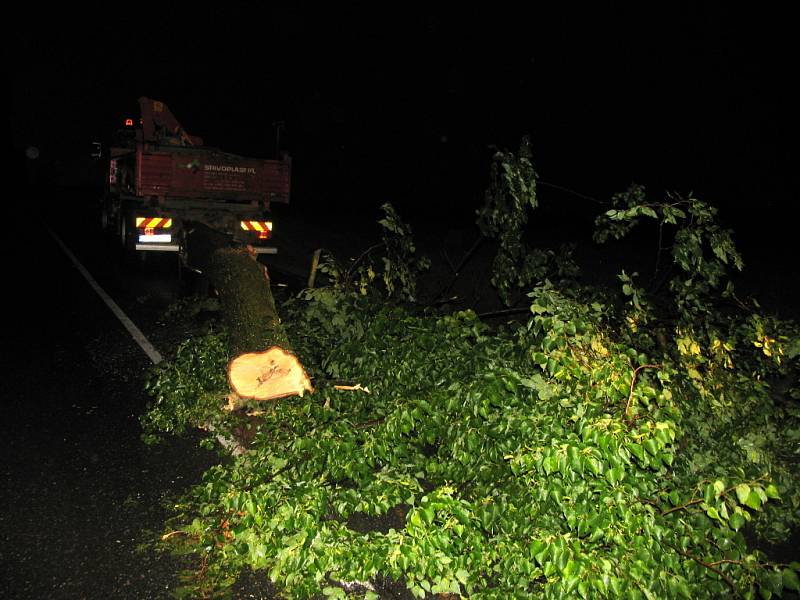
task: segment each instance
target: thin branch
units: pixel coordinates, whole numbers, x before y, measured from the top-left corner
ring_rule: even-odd
[[[447,252],[446,248],[442,247],[442,254],[444,257],[452,273],[457,273],[457,269],[456,268],[453,264]]]
[[[654,271],[653,275],[651,279],[651,284],[655,281],[659,271],[662,253],[663,249],[662,245],[663,239],[663,231],[664,223],[663,221],[659,223],[658,236],[658,248],[655,265]]]
[[[590,201],[602,205],[606,205],[610,203],[601,201],[593,197],[583,194],[571,189],[555,184],[542,180],[538,180],[536,184],[541,185],[562,191],[570,194],[582,199]]]
[[[178,531],[173,531],[169,533],[162,535],[161,540],[164,541],[176,535],[185,535],[189,536],[190,534],[186,532],[181,530],[176,530]]]
[[[530,312],[530,307],[524,307],[526,308],[519,307],[521,308],[512,308],[489,312],[483,313],[476,315],[480,319],[488,318],[509,315],[526,313]]]
[[[731,578],[713,565],[716,563],[707,563],[697,557],[687,553],[669,544],[666,544],[679,554],[696,562],[719,576],[731,589],[737,598],[742,597]]]
[[[685,509],[693,505],[698,504],[704,502],[705,499],[699,498],[690,501],[682,505],[678,506],[672,508],[662,512],[660,516],[665,516],[674,512]]]
[[[334,389],[341,391],[361,391],[367,394],[371,394],[369,388],[361,386],[361,384],[357,384],[353,385],[333,385]]]
[[[368,421],[364,422],[355,424],[352,426],[356,429],[363,429],[372,427],[378,425],[382,424],[385,420],[385,418],[379,418]]]
[[[386,245],[386,242],[380,242],[368,248],[359,255],[349,267],[345,276],[345,279],[349,281],[349,278],[355,267],[359,262],[373,251],[377,249]]]
[[[625,406],[624,417],[627,417],[633,398],[635,385],[638,377],[639,372],[644,369],[658,369],[663,366],[659,364],[648,364],[646,365],[641,365],[635,369],[631,380],[629,396]]]
[[[479,235],[471,247],[466,253],[457,266],[453,270],[454,272],[450,280],[435,297],[433,303],[434,304],[440,300],[443,296],[449,292],[453,285],[460,275],[463,268],[469,261],[485,239],[482,235]],[[448,258],[448,263],[450,262]],[[452,270],[452,265],[450,265]]]

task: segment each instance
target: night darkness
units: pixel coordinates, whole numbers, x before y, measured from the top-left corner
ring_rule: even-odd
[[[380,207],[388,201],[413,229],[417,255],[432,258],[414,299],[428,311],[474,310],[486,323],[531,316],[527,295],[509,309],[491,286],[495,245],[482,243],[475,220],[488,186],[494,148],[516,152],[524,136],[531,140],[539,204],[525,231],[532,247],[548,249],[573,241],[584,289],[609,283],[621,295],[620,270],[667,282],[662,240],[651,221],[617,243],[593,244],[594,219],[631,183],[643,184],[654,202],[673,191],[717,206],[721,225],[732,228],[747,269],[732,276],[738,292],[757,297],[766,313],[800,320],[798,252],[798,166],[797,21],[776,8],[735,8],[729,2],[527,3],[527,9],[499,3],[432,5],[336,2],[319,5],[229,1],[104,4],[56,9],[32,5],[6,22],[11,94],[11,164],[22,192],[7,194],[6,279],[10,304],[4,328],[4,459],[0,474],[0,598],[160,598],[173,591],[184,561],[141,549],[167,522],[166,508],[220,459],[186,436],[152,448],[142,444],[140,417],[158,388],[145,389],[154,360],[139,338],[146,337],[165,357],[217,324],[206,300],[210,278],[168,252],[141,252],[131,261],[124,217],[110,220],[100,205],[108,163],[91,157],[93,141],[106,145],[125,118],[138,118],[140,96],[164,101],[188,133],[202,137],[207,145],[248,157],[273,158],[280,149],[292,156],[291,203],[274,209],[275,229],[266,241],[281,249],[263,256],[269,287],[281,301],[308,285],[322,247],[351,269],[378,246]],[[469,341],[470,351],[488,353],[457,361],[481,386],[448,388],[445,379],[427,377],[441,390],[455,390],[488,406],[509,385],[512,359],[490,348],[462,313],[469,335],[447,321],[413,347],[436,369]],[[599,383],[623,381],[621,414],[629,431],[641,416],[627,418],[634,394],[662,365],[631,362],[630,391],[614,358],[592,372],[592,397],[613,415],[615,401]],[[791,440],[796,430],[753,410],[753,436],[735,442],[759,458],[759,439]],[[309,327],[333,314],[319,340],[337,339],[349,302],[320,302],[308,318]],[[245,575],[241,597],[271,597],[264,576]],[[390,412],[379,411],[348,423],[370,435]],[[748,399],[748,408],[790,388],[783,379]],[[346,334],[343,355],[384,335]],[[528,417],[509,404],[512,418],[539,428],[544,412]],[[750,378],[745,361],[730,372],[731,389]],[[386,359],[400,390],[411,369]],[[775,552],[796,561],[797,533]],[[145,334],[134,336],[110,300]],[[727,304],[713,315],[715,327],[732,313]],[[335,348],[330,372],[347,373]],[[450,461],[426,440],[425,456]],[[567,403],[547,384],[548,397],[569,411]],[[481,466],[463,488],[487,477]],[[172,315],[195,308],[189,324]],[[717,572],[716,568],[673,547],[679,554]],[[766,332],[756,345],[769,357]],[[288,471],[278,467],[261,488]],[[678,327],[676,342],[693,339]],[[580,380],[567,373],[563,390]],[[646,405],[659,407],[652,387]],[[714,562],[724,572],[736,560]],[[697,504],[696,498],[661,515]],[[613,467],[604,479],[619,484]],[[496,432],[506,422],[486,420]],[[275,123],[283,123],[278,148]]]
[[[90,141],[104,138],[125,115],[137,114],[137,97],[145,95],[165,101],[187,130],[205,138],[207,144],[245,155],[268,157],[275,151],[275,121],[285,122],[280,143],[294,158],[294,205],[350,211],[391,201],[405,212],[429,211],[430,218],[448,218],[459,212],[470,218],[485,189],[492,145],[515,150],[522,136],[530,135],[541,180],[603,201],[635,180],[655,193],[665,189],[694,194],[719,206],[731,223],[786,224],[786,214],[796,215],[798,179],[794,149],[798,133],[790,19],[779,11],[734,9],[723,3],[647,8],[604,4],[512,10],[503,6],[480,8],[366,8],[355,5],[315,8],[287,4],[264,10],[259,3],[228,2],[221,5],[182,4],[122,11],[108,8],[23,20],[13,35],[13,142],[18,155],[31,143],[41,149],[43,163],[83,156]],[[575,202],[562,194],[553,202]]]

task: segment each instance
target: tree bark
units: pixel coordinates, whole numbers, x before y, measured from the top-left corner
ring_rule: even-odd
[[[257,262],[247,249],[222,247],[214,251],[211,256],[209,277],[218,295],[224,322],[229,332],[229,348],[232,356],[250,352],[259,352],[276,345],[286,350],[290,350],[288,338],[278,316],[270,286],[269,276],[265,266]]]
[[[232,237],[214,230],[201,223],[194,222],[188,225],[187,246],[187,262],[191,267],[200,271],[217,293],[221,308],[222,319],[229,332],[229,349],[232,357],[247,352],[258,352],[277,345],[289,351],[288,339],[279,319],[270,286],[269,276],[265,266],[256,260],[256,255],[247,248],[232,246]]]

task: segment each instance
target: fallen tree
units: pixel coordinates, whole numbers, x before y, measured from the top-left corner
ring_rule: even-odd
[[[733,297],[726,273],[741,266],[729,233],[716,227],[713,209],[695,199],[643,203],[643,190],[631,190],[598,222],[599,241],[621,236],[642,217],[678,227],[670,256],[674,270],[668,297],[656,304],[622,271],[622,294],[574,285],[561,288],[546,281],[528,291],[528,322],[494,330],[470,312],[420,315],[354,289],[333,286],[303,294],[287,312],[287,329],[297,341],[296,352],[316,372],[333,380],[359,380],[369,384],[368,392],[343,394],[334,386],[322,386],[313,398],[292,396],[273,404],[247,457],[211,469],[180,503],[162,543],[197,556],[199,568],[186,576],[187,593],[207,597],[231,584],[241,572],[251,569],[290,597],[344,597],[355,590],[372,599],[393,583],[419,598],[454,595],[488,599],[517,597],[680,598],[770,597],[799,589],[798,563],[769,556],[752,540],[787,540],[799,526],[800,484],[793,452],[800,429],[797,382],[800,334],[795,324],[758,314],[742,302],[738,312],[719,303]],[[266,380],[281,364],[262,357],[254,360],[247,381]],[[788,378],[796,388],[780,398],[770,384],[777,377]]]
[[[180,433],[193,427],[211,431],[224,447],[237,454],[242,453],[252,437],[253,422],[245,422],[248,416],[233,414],[254,401],[268,401],[314,391],[310,380],[299,360],[292,354],[289,340],[278,313],[272,292],[267,267],[259,262],[251,247],[233,247],[229,238],[201,224],[193,224],[188,239],[190,266],[201,272],[218,299],[223,335],[214,333],[186,342],[179,347],[173,360],[164,362],[152,372],[145,387],[155,399],[142,419],[146,441],[155,441],[160,432]]]
[[[196,222],[190,228],[187,241],[190,266],[203,273],[218,299],[221,329],[185,342],[178,347],[174,358],[159,365],[150,374],[145,387],[154,400],[141,419],[146,440],[155,441],[161,433],[180,433],[198,427],[211,431],[226,448],[240,451],[252,437],[253,422],[243,423],[242,408],[255,408],[249,413],[260,412],[252,405],[315,391],[310,378],[297,355],[279,315],[272,292],[268,269],[258,261],[250,248],[234,247],[228,237]],[[379,282],[385,295],[408,301],[414,298],[417,273],[428,265],[426,259],[416,258],[410,227],[402,222],[392,206],[387,203],[381,207],[385,216],[378,222],[382,229],[382,241],[347,265],[338,264],[328,255],[320,268],[330,288],[301,292],[306,299],[315,298],[319,309],[308,313],[309,318],[293,332],[307,360],[317,356],[317,351],[329,345],[320,343],[319,334],[324,330],[326,340],[346,340],[352,327],[359,330],[358,318],[341,321],[342,310],[329,292],[332,288],[342,297],[366,299],[367,289],[373,293]],[[327,382],[339,390],[368,391],[361,384],[333,378]],[[320,366],[310,360],[318,373]]]

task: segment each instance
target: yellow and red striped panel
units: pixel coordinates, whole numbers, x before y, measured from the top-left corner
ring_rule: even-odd
[[[135,221],[136,223],[136,227],[140,229],[164,229],[172,227],[172,219],[163,217],[137,217]]]
[[[266,221],[259,221],[249,220],[247,221],[240,221],[240,225],[243,230],[248,231],[256,232],[259,240],[266,240],[271,236],[272,228],[272,222]]]
[[[272,222],[266,221],[241,221],[240,224],[243,229],[247,231],[255,231],[261,233],[268,232],[272,232]]]

